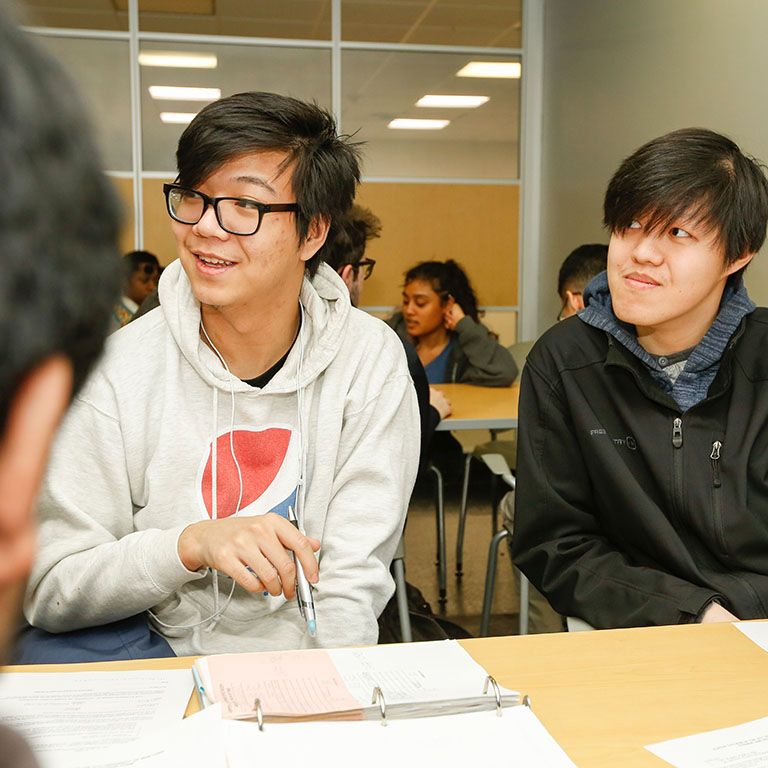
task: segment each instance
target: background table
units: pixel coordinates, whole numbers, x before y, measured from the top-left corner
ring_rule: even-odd
[[[497,430],[517,428],[518,415],[519,381],[508,387],[484,387],[468,384],[446,384],[432,385],[446,395],[452,406],[452,415],[441,421],[436,428],[439,431],[480,429]]]
[[[460,643],[504,686],[530,694],[536,714],[580,768],[661,768],[669,765],[645,750],[644,745],[768,716],[768,654],[728,624],[710,624],[465,640]],[[7,668],[16,671],[58,671],[181,668],[191,666],[192,658],[81,665],[55,665]],[[509,745],[510,756],[499,755],[499,764],[513,764],[514,743]],[[188,712],[197,710],[197,702],[192,698]]]

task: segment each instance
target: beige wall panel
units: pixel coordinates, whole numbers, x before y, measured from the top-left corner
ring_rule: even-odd
[[[768,101],[762,97],[761,76],[768,66],[765,32],[768,27],[768,4],[761,0],[645,0],[641,2],[617,2],[613,0],[548,0],[546,8],[545,49],[546,73],[544,103],[541,246],[539,304],[539,332],[548,328],[559,308],[555,287],[558,266],[571,249],[583,242],[608,242],[601,224],[603,196],[609,179],[623,159],[645,142],[670,130],[693,126],[710,128],[729,135],[748,153],[768,162]],[[768,253],[762,252],[746,272],[746,283],[754,301],[768,305]]]
[[[403,272],[421,260],[453,258],[464,266],[472,279],[481,304],[512,306],[518,304],[518,250],[519,186],[373,183],[362,184],[356,201],[372,210],[382,220],[382,236],[369,244],[367,254],[378,261],[374,273],[366,283],[362,303],[367,306],[392,306],[399,304]]]
[[[167,179],[143,179],[144,238],[144,247],[156,255],[163,267],[175,259],[177,255],[176,246],[171,229],[171,221],[166,211],[162,188],[164,183],[173,181],[172,176]]]
[[[133,184],[132,179],[128,178],[122,178],[110,177],[115,185],[123,207],[123,218],[122,225],[119,237],[119,247],[122,254],[129,252],[134,249]]]

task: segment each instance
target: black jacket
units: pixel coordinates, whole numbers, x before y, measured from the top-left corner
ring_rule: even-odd
[[[714,597],[741,619],[768,617],[768,309],[758,309],[744,319],[729,343],[706,399],[682,414],[674,400],[653,381],[646,367],[614,338],[574,317],[548,330],[529,355],[522,377],[518,445],[517,505],[513,547],[514,561],[560,613],[577,616],[599,628],[692,622]]]

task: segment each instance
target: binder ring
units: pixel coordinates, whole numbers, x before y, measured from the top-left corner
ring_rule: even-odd
[[[522,705],[527,707],[532,710],[532,702],[530,696],[526,694],[526,695],[523,696],[522,701]]]
[[[373,690],[372,699],[372,704],[377,704],[378,702],[380,713],[380,723],[383,727],[387,725],[386,704],[383,693],[380,687],[376,686]]]
[[[494,678],[490,675],[488,675],[485,680],[483,691],[483,695],[487,694],[488,690],[489,684],[492,686],[496,703],[496,713],[498,717],[502,717],[502,704],[500,690],[498,685]]]
[[[264,718],[261,703],[259,698],[254,699],[254,705],[253,709],[259,730],[262,731],[264,730]]]

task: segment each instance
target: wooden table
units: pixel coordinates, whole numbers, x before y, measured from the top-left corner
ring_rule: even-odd
[[[447,431],[476,429],[501,430],[517,428],[518,422],[519,380],[509,387],[485,387],[469,384],[447,384],[431,385],[444,393],[451,403],[453,412],[450,417],[442,420],[436,427],[437,431]]]
[[[644,745],[717,728],[730,726],[768,715],[768,655],[729,624],[711,624],[464,640],[462,644],[502,685],[530,694],[535,712],[579,768],[669,768],[668,764],[645,750]],[[55,671],[177,668],[191,666],[192,658],[98,664],[21,667],[8,668],[17,671]],[[198,705],[193,698],[188,711],[195,711]],[[513,764],[512,758],[505,762],[500,754],[500,764]]]

